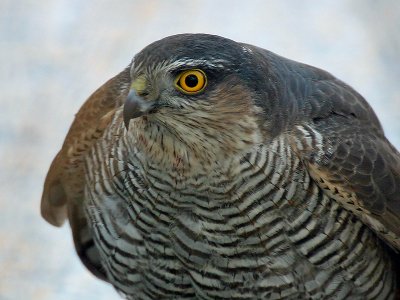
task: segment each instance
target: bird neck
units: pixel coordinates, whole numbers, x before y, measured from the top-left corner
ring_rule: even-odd
[[[128,134],[129,142],[144,156],[146,161],[155,165],[160,169],[178,171],[189,176],[200,173],[209,174],[211,170],[224,168],[225,165],[231,165],[236,161],[238,161],[255,147],[261,144],[262,139],[254,120],[243,119],[243,122],[237,122],[217,128],[210,126],[194,126],[183,121],[173,124],[169,124],[156,119],[139,118],[132,123],[134,123]]]

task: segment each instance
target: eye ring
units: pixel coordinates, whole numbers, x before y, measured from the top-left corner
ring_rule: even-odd
[[[179,74],[175,80],[175,86],[182,92],[186,94],[196,94],[202,91],[205,87],[207,83],[207,78],[205,74],[202,70],[198,69],[193,69],[191,70],[186,70]]]

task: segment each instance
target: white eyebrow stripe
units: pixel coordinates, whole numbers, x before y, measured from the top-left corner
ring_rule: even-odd
[[[146,68],[146,72],[150,74],[150,71],[154,71],[156,73],[160,71],[168,72],[183,67],[190,67],[205,66],[211,68],[220,68],[218,69],[224,68],[228,62],[227,60],[219,59],[208,60],[202,59],[197,59],[183,58],[173,61],[164,61],[158,64],[150,65]],[[143,68],[143,62],[137,62],[133,61],[131,68],[131,74],[137,73],[141,69]]]
[[[182,58],[182,59],[177,60],[170,63],[166,66],[167,71],[173,70],[177,68],[185,66],[191,67],[200,66],[198,65],[205,66],[212,68],[224,68],[224,62],[226,65],[227,61],[226,60],[220,59],[209,60],[197,59]]]

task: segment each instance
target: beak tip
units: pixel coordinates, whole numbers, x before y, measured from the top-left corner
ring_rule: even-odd
[[[126,128],[127,132],[129,130],[129,126],[130,120],[128,120],[124,119],[125,130]]]
[[[130,130],[129,129],[130,120],[132,119],[132,116],[128,113],[129,111],[125,109],[124,108],[123,115],[123,122],[126,129],[126,130]]]

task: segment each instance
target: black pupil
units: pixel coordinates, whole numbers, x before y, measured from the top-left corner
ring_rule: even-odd
[[[198,84],[198,77],[195,75],[191,75],[193,74],[189,75],[185,78],[185,83],[188,87],[193,88],[197,86]]]

